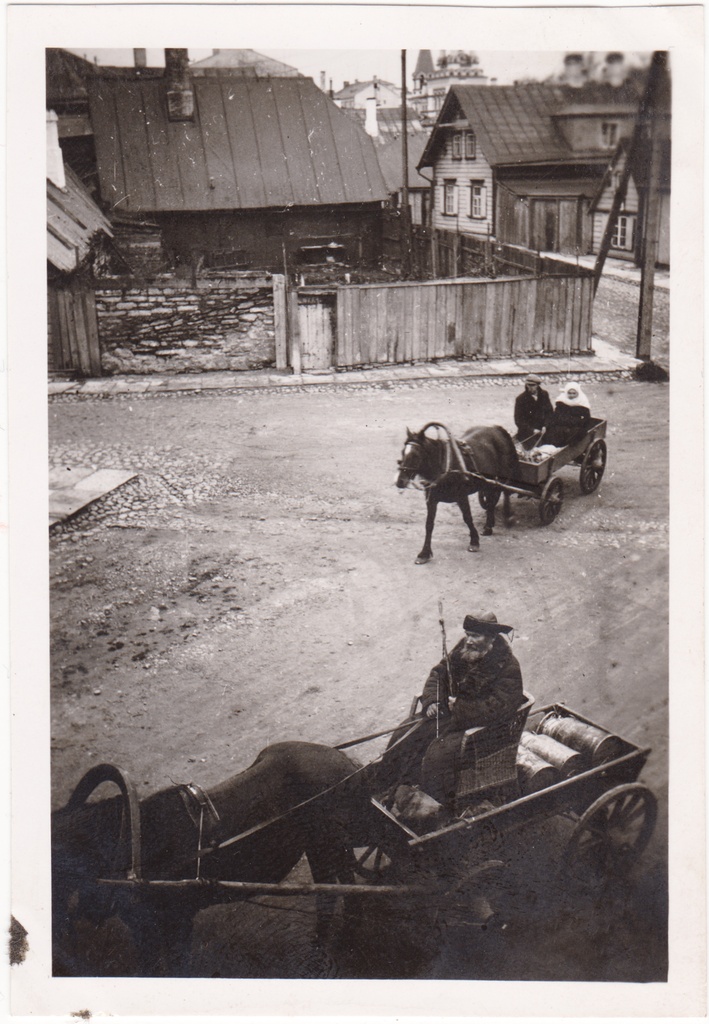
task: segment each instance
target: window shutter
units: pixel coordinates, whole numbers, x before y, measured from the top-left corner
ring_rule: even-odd
[[[480,189],[480,203],[481,217],[486,219],[487,215],[487,187],[483,184]]]

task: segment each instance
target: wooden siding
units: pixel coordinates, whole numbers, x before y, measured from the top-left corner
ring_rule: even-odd
[[[589,351],[591,346],[592,280],[590,276],[508,278],[491,281],[456,281],[355,286],[340,286],[337,290],[337,332],[333,364],[339,367],[477,357],[499,358],[532,353],[571,353]]]
[[[468,234],[485,236],[493,231],[493,175],[491,167],[481,150],[479,140],[476,140],[476,159],[453,159],[451,138],[448,138],[441,149],[434,168],[435,184],[432,217],[432,227],[443,230],[462,232]],[[487,188],[485,219],[478,219],[469,217],[470,205],[470,181],[482,181]],[[456,179],[456,191],[457,209],[455,215],[447,215],[443,213],[444,180]]]

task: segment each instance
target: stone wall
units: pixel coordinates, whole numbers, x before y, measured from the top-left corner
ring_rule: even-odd
[[[258,369],[275,363],[275,335],[272,285],[269,275],[232,274],[189,282],[172,276],[141,283],[127,279],[113,279],[97,283],[96,299],[103,374],[186,372]]]

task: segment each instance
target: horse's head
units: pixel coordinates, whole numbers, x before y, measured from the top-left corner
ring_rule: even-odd
[[[399,470],[396,480],[396,486],[401,489],[406,488],[420,472],[422,467],[424,438],[422,432],[416,433],[407,428],[407,434],[401,457],[398,461]]]

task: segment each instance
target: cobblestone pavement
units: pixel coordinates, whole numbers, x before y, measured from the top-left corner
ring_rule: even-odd
[[[51,525],[52,538],[79,539],[100,528],[175,526],[204,530],[204,520],[190,513],[190,508],[206,501],[232,496],[254,497],[254,485],[234,472],[233,460],[228,452],[212,452],[208,460],[182,445],[167,442],[156,447],[141,448],[139,457],[134,444],[117,442],[113,445],[98,447],[52,443],[50,454],[51,467],[88,465],[101,469],[131,469],[139,473],[135,479],[85,508],[79,515]],[[289,396],[317,392],[335,395],[358,393],[426,392],[469,391],[509,388],[512,382],[506,377],[464,378],[291,386],[287,390]],[[159,403],[167,396],[158,392],[101,396],[86,394],[58,394],[50,398],[50,409],[68,405],[110,402],[130,408],[137,403]],[[207,392],[181,393],[180,398],[187,408],[197,409],[201,403],[212,398],[236,397],[231,389],[211,389]],[[588,373],[583,377],[585,385],[632,380],[630,370],[616,373]],[[239,395],[277,396],[284,393],[281,387],[261,387],[252,389],[239,389]]]

